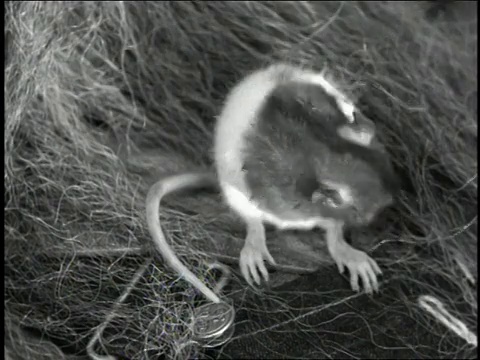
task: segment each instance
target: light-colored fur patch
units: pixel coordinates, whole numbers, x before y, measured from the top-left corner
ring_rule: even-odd
[[[262,222],[271,224],[282,230],[294,229],[301,230],[310,230],[316,227],[321,227],[325,229],[330,226],[334,226],[334,221],[320,216],[311,217],[300,220],[289,220],[283,219],[270,212],[261,209],[259,205],[253,200],[248,199],[243,193],[232,186],[225,184],[224,193],[226,197],[233,205],[238,214],[244,218],[254,218],[262,221]]]
[[[324,181],[323,183],[327,186],[337,191],[342,200],[342,206],[346,205],[350,205],[353,204],[354,200],[351,191],[350,187],[346,185],[340,183],[328,181]]]
[[[351,128],[352,127],[347,126],[343,126],[338,129],[338,134],[345,139],[346,139],[357,144],[365,147],[370,146],[371,143],[374,135],[370,132],[366,131],[356,131]]]

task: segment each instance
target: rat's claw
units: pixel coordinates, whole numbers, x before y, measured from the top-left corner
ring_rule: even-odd
[[[371,270],[370,264],[366,263],[368,264],[363,264],[361,271],[361,276],[363,284],[365,291],[368,295],[372,293],[372,281],[374,284],[376,280],[372,279],[372,274],[374,278],[376,276],[375,275]]]
[[[262,258],[261,258],[259,263],[257,264],[260,271],[265,281],[268,282],[269,280],[269,274],[267,269],[264,263]]]
[[[336,260],[337,267],[340,274],[343,274],[345,270],[345,266],[344,265],[340,260]]]
[[[261,281],[260,278],[257,267],[258,269],[260,266],[259,260],[257,256],[254,256],[257,254],[254,254],[250,256],[249,261],[249,269],[250,273],[253,277],[256,284],[259,285]]]
[[[384,274],[382,272],[382,271],[378,265],[376,261],[369,257],[370,264],[371,264],[376,275]]]
[[[243,258],[241,253],[240,260],[240,268],[242,275],[249,285],[252,285],[252,281],[249,270],[249,267],[244,256]]]
[[[368,273],[370,283],[373,288],[373,291],[378,292],[379,290],[377,275],[381,274],[381,271],[377,264],[373,259],[369,258],[369,263],[367,264],[366,265]]]
[[[350,273],[350,283],[353,291],[359,291],[359,277],[361,278],[365,292],[369,294],[379,289],[378,285],[377,276],[382,273],[377,263],[364,252],[349,247],[343,249],[334,255],[340,273],[343,273],[344,268],[347,267]]]
[[[265,281],[269,281],[269,276],[268,271],[265,265],[264,260],[270,261],[268,262],[275,264],[275,262],[273,258],[268,251],[266,247],[264,248],[258,247],[251,244],[245,244],[240,254],[240,267],[242,274],[247,282],[252,286],[252,276],[256,284],[260,285],[261,280],[259,273],[260,272]]]
[[[358,292],[359,290],[358,274],[356,270],[356,269],[352,271],[351,269],[350,274],[350,279],[351,287],[353,291]]]
[[[264,254],[266,257],[268,262],[272,265],[276,265],[276,262],[273,257],[270,253],[267,248],[266,249],[265,247]]]

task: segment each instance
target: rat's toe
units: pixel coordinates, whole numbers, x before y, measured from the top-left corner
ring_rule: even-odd
[[[351,270],[350,273],[351,271],[350,277],[351,275],[351,279],[350,279],[352,290],[357,291],[359,291],[359,283],[358,274],[356,270]]]
[[[370,280],[369,270],[367,269],[363,271],[362,272],[362,280],[365,291],[368,294],[372,293],[371,278]]]
[[[269,274],[267,269],[263,261],[263,259],[258,265],[258,267],[263,276],[264,280],[268,282],[269,280]]]
[[[258,267],[257,260],[256,262],[254,258],[250,259],[249,267],[250,273],[252,276],[254,280],[257,285],[260,285],[260,281],[261,282],[257,267]]]
[[[371,258],[369,258],[369,261],[372,266],[374,271],[376,275],[378,275],[382,274],[382,271],[376,261]]]
[[[378,282],[377,278],[376,271],[374,268],[370,268],[369,271],[369,275],[371,284],[373,288],[373,291],[377,292],[379,289]]]
[[[267,261],[272,265],[276,265],[276,262],[273,257],[267,249],[265,256],[266,254]]]
[[[343,274],[345,270],[345,267],[341,260],[336,260],[337,267],[340,274]]]
[[[248,266],[246,262],[241,259],[240,262],[240,267],[241,273],[244,278],[248,284],[251,284],[251,279]]]

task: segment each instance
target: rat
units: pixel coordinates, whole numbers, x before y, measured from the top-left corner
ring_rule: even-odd
[[[252,284],[252,278],[259,285],[261,275],[266,282],[269,277],[265,262],[277,264],[266,247],[265,224],[270,224],[281,230],[291,229],[308,230],[319,227],[326,231],[327,247],[341,273],[346,266],[350,272],[352,290],[359,290],[358,281],[360,277],[367,292],[378,289],[377,277],[381,272],[376,262],[365,253],[350,246],[344,239],[343,230],[346,225],[368,224],[383,209],[393,203],[395,191],[395,177],[387,153],[375,135],[375,124],[361,113],[351,101],[321,72],[280,63],[253,72],[238,83],[228,94],[215,126],[213,147],[215,172],[192,172],[168,177],[157,182],[148,191],[146,203],[147,222],[152,238],[168,264],[213,302],[220,303],[220,298],[191,272],[176,256],[166,241],[159,222],[159,204],[164,195],[186,188],[218,187],[225,202],[244,222],[247,228],[245,243],[240,253],[240,269],[247,283]]]

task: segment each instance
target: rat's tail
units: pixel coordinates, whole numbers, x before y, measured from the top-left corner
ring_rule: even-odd
[[[188,281],[192,285],[204,294],[210,300],[215,303],[221,302],[220,298],[210,289],[180,261],[168,243],[162,230],[159,218],[159,212],[160,202],[164,196],[176,191],[189,188],[217,187],[218,183],[214,173],[202,173],[187,173],[168,177],[161,180],[154,184],[150,189],[147,195],[146,202],[146,214],[149,231],[158,249],[168,264]]]

